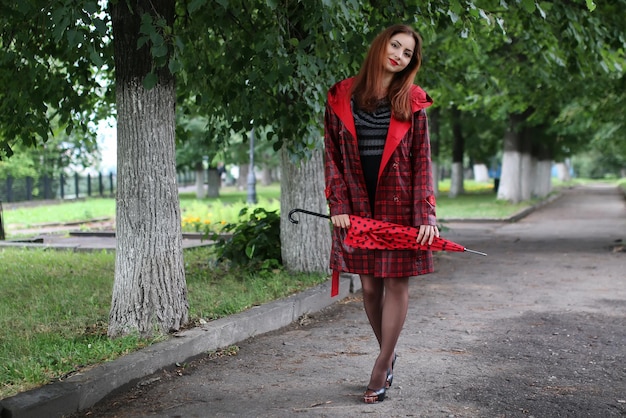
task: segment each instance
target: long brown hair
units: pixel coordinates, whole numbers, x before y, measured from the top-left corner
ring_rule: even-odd
[[[383,63],[389,43],[392,37],[399,33],[404,33],[413,37],[415,41],[415,49],[409,63],[405,69],[398,73],[394,74],[393,78],[386,93],[386,97],[390,101],[393,114],[395,118],[404,121],[408,120],[412,117],[410,95],[410,91],[417,73],[421,65],[422,55],[422,40],[419,34],[411,27],[407,25],[399,24],[387,28],[374,38],[359,72],[355,77],[352,89],[352,93],[359,107],[370,112],[375,109],[382,96],[382,83],[384,72]]]

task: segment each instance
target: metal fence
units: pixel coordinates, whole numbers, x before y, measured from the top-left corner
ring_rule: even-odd
[[[95,175],[79,175],[78,173],[68,174],[62,173],[53,177],[45,175],[36,180],[30,177],[20,178],[14,178],[10,176],[4,179],[0,178],[0,201],[7,203],[54,199],[73,199],[85,197],[111,197],[115,195],[116,187],[116,175],[112,173],[107,174],[99,173]]]

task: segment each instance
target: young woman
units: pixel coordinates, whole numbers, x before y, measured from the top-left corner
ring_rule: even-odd
[[[331,269],[359,274],[361,279],[365,311],[378,342],[380,351],[374,365],[363,399],[367,404],[385,400],[387,388],[391,387],[396,356],[395,348],[407,314],[409,277],[433,272],[432,254],[426,251],[408,250],[362,250],[344,246],[345,229],[350,227],[349,215],[356,215],[420,228],[417,242],[430,244],[439,234],[436,222],[427,117],[424,109],[432,104],[431,98],[420,88],[413,83],[421,64],[421,37],[408,25],[395,25],[386,29],[375,38],[357,76],[338,82],[329,90],[325,116],[325,165],[326,193],[333,227],[333,241],[330,265]]]

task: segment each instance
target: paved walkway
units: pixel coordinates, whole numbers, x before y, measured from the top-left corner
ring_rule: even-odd
[[[195,359],[169,361],[178,365],[142,377],[116,395],[107,397],[92,408],[80,411],[73,417],[353,417],[358,416],[387,417],[623,417],[626,413],[626,363],[623,356],[626,345],[626,255],[622,240],[626,239],[626,209],[623,195],[615,188],[600,186],[569,190],[561,197],[516,223],[450,223],[445,236],[466,246],[489,254],[487,258],[465,253],[439,253],[436,258],[436,273],[411,281],[409,314],[399,344],[394,384],[383,403],[367,406],[360,400],[375,357],[376,344],[364,314],[358,292],[318,312],[313,309],[281,329],[229,344],[238,347],[209,356],[201,346]],[[115,386],[115,382],[91,381],[89,389],[76,389],[82,396]],[[182,337],[165,344],[176,344],[178,351],[204,340],[200,337]],[[130,366],[125,362],[123,367],[109,366],[108,380],[125,374]],[[275,320],[280,310],[266,309],[259,324]],[[17,416],[28,407],[24,399],[9,405]],[[313,291],[327,299],[327,285]],[[152,353],[146,356],[156,364],[163,361]],[[230,327],[241,327],[246,315]],[[208,328],[193,331],[209,333]]]

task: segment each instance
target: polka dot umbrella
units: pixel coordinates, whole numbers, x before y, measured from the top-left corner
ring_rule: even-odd
[[[403,250],[407,249],[454,252],[466,252],[486,256],[486,253],[469,249],[455,242],[439,237],[435,237],[431,245],[422,245],[417,242],[418,228],[357,216],[350,215],[350,225],[344,239],[344,244],[356,248],[374,250]],[[294,209],[289,212],[289,220],[297,225],[298,221],[292,216],[298,212],[330,219],[330,216],[300,209]],[[332,294],[337,295],[338,275],[333,276]]]

